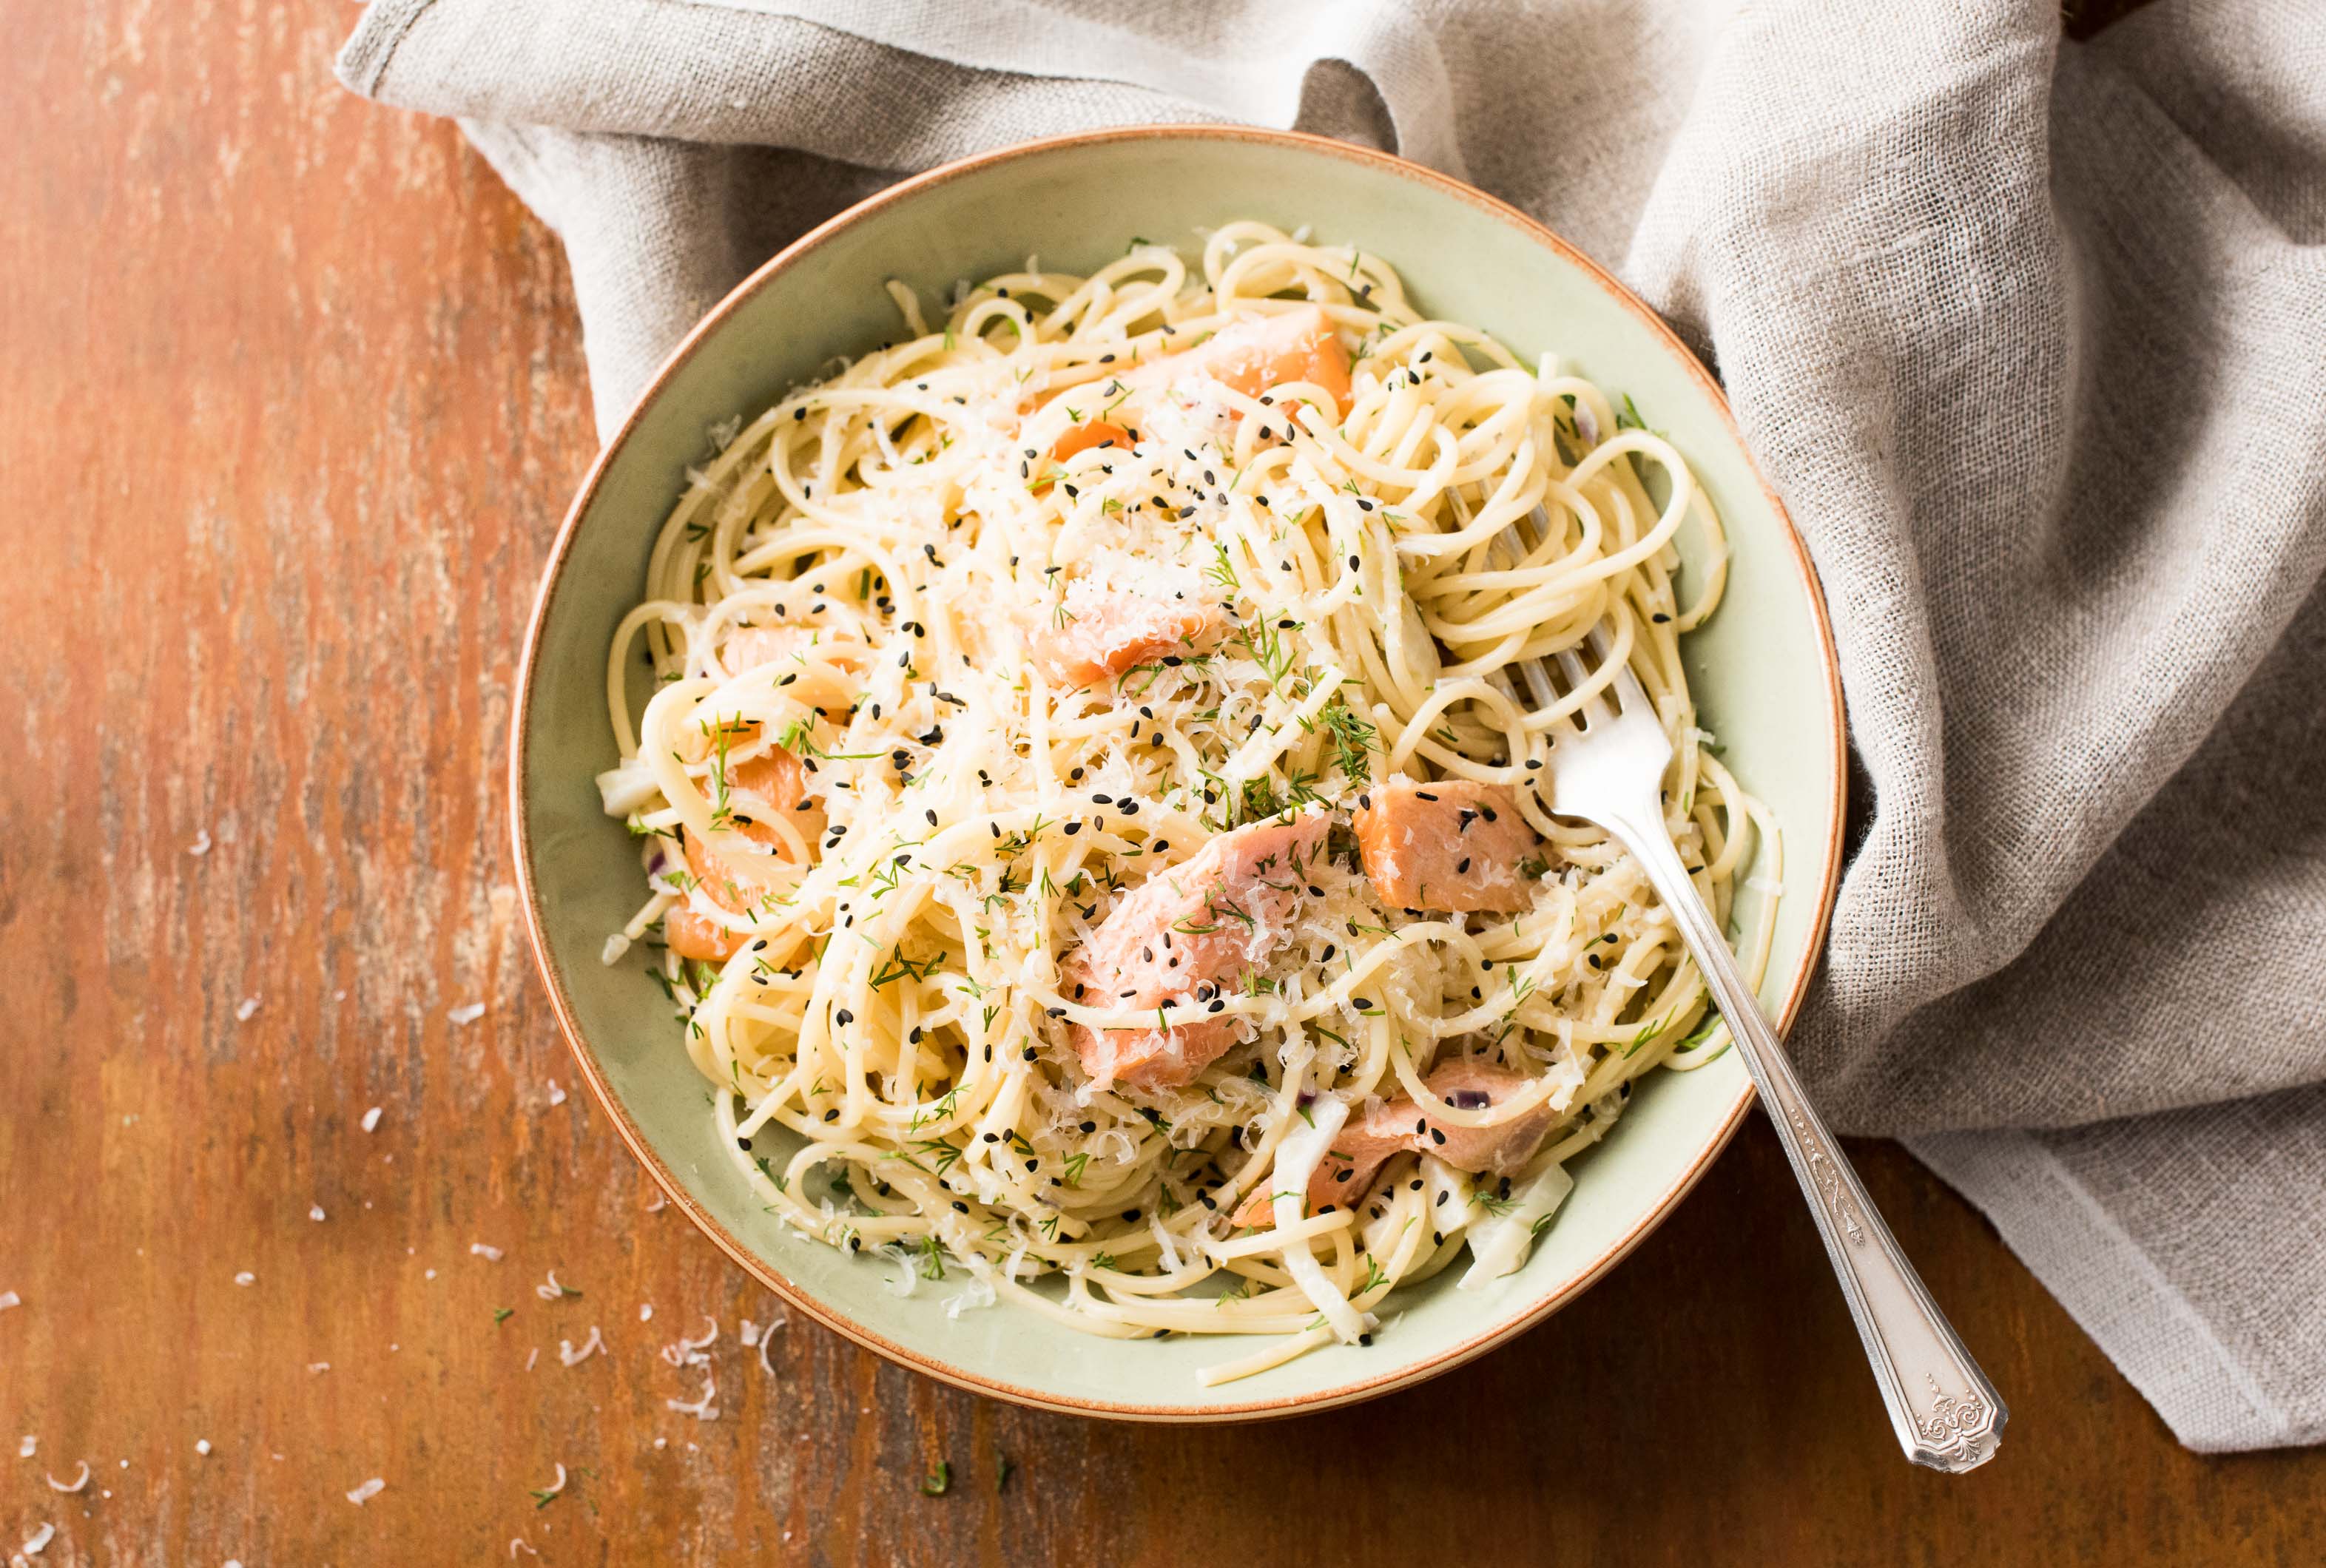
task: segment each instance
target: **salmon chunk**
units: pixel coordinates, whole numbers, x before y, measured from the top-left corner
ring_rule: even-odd
[[[1047,626],[1034,639],[1033,657],[1049,681],[1067,688],[1085,686],[1158,657],[1200,653],[1210,645],[1218,629],[1218,612],[1211,605],[1158,598],[1137,592],[1104,588],[1083,578],[1070,584],[1065,593],[1065,624]]]
[[[1108,446],[1134,447],[1146,420],[1174,385],[1208,379],[1254,398],[1278,386],[1298,382],[1321,388],[1330,398],[1335,420],[1346,412],[1351,394],[1350,360],[1329,316],[1320,308],[1310,306],[1279,313],[1250,315],[1234,321],[1196,346],[1124,370],[1120,376],[1068,389],[1047,406],[1075,405],[1093,395],[1112,396],[1107,413],[1121,409],[1120,420],[1089,418],[1072,423],[1052,442],[1045,461],[1056,464],[1084,450]],[[1219,410],[1222,432],[1232,431],[1237,416],[1233,411]],[[1037,494],[1048,488],[1048,480],[1037,478],[1031,487]]]
[[[1206,376],[1246,395],[1255,397],[1273,387],[1296,382],[1315,385],[1331,395],[1336,418],[1346,411],[1351,393],[1350,360],[1329,316],[1320,307],[1309,306],[1287,311],[1245,317],[1223,329],[1196,347],[1140,366],[1122,378],[1133,387],[1161,388],[1190,376]]]
[[[1422,1114],[1415,1099],[1402,1095],[1349,1122],[1319,1162],[1307,1185],[1306,1213],[1313,1216],[1333,1207],[1352,1208],[1363,1199],[1384,1164],[1400,1152],[1428,1154],[1458,1169],[1503,1176],[1517,1174],[1536,1154],[1555,1115],[1548,1102],[1512,1121],[1484,1127],[1441,1126]],[[1425,1086],[1441,1101],[1457,1109],[1477,1110],[1503,1103],[1532,1081],[1522,1074],[1484,1064],[1459,1062],[1443,1065],[1423,1078]],[[1233,1217],[1238,1226],[1262,1226],[1272,1222],[1272,1192],[1263,1189],[1250,1193]]]
[[[1090,419],[1072,425],[1052,444],[1047,455],[1047,462],[1059,463],[1086,450],[1112,447],[1127,450],[1135,445],[1135,434],[1127,428],[1102,419]],[[1048,487],[1046,482],[1034,487],[1037,491]]]
[[[793,626],[738,627],[728,636],[719,651],[719,663],[730,676],[761,665],[789,659],[812,645],[814,634],[805,627]]]
[[[1512,792],[1502,786],[1456,780],[1421,784],[1401,777],[1371,788],[1353,818],[1365,870],[1384,907],[1452,912],[1521,912],[1532,904],[1533,882],[1525,864],[1542,856],[1541,840],[1518,811]]]
[[[663,919],[664,937],[669,951],[684,959],[723,963],[753,939],[749,933],[730,931],[682,904],[668,910]]]
[[[1329,818],[1318,812],[1289,821],[1256,823],[1216,836],[1187,861],[1153,876],[1122,900],[1085,943],[1068,956],[1063,970],[1068,995],[1084,1005],[1150,1011],[1168,1026],[1101,1030],[1076,1025],[1073,1039],[1084,1068],[1094,1081],[1150,1090],[1185,1084],[1229,1048],[1236,1038],[1231,1021],[1209,1016],[1221,992],[1238,988],[1245,972],[1262,963],[1289,934],[1289,921],[1304,895],[1308,866],[1321,854]]]
[[[684,852],[689,870],[706,895],[721,908],[737,914],[752,914],[795,886],[804,868],[779,831],[752,812],[782,812],[812,852],[826,824],[826,813],[808,799],[802,765],[790,752],[778,747],[727,766],[728,808],[734,830],[773,851],[767,855],[714,849],[690,830],[682,829]],[[740,733],[745,745],[758,735],[757,726],[746,726]],[[719,806],[715,784],[712,790],[714,812]]]

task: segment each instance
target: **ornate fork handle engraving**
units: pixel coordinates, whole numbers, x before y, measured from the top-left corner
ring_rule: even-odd
[[[1800,1183],[1874,1370],[1894,1431],[1910,1460],[1957,1473],[1991,1459],[2008,1415],[2006,1407],[1931,1298],[1810,1102],[1709,911],[1698,896],[1658,816],[1634,822],[1602,819],[1637,855],[1697,958]]]
[[[1938,1452],[1957,1456],[1957,1462],[1948,1468],[1968,1469],[1991,1456],[2001,1418],[1996,1408],[1972,1391],[1958,1396],[1943,1394],[1935,1376],[1925,1375],[1933,1399],[1929,1413],[1921,1422],[1921,1436]]]
[[[1790,1115],[1813,1180],[1851,1243],[1862,1247],[1867,1239],[1858,1211],[1843,1186],[1836,1163],[1827,1151],[1816,1130],[1795,1110]]]

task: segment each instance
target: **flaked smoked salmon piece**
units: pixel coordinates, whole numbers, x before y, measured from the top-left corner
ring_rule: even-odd
[[[1384,907],[1452,912],[1520,913],[1531,905],[1534,880],[1524,870],[1526,862],[1542,855],[1541,840],[1518,811],[1512,793],[1505,787],[1460,780],[1422,784],[1399,777],[1368,790],[1353,819],[1365,870]]]
[[[1329,316],[1319,307],[1309,306],[1287,311],[1245,317],[1223,329],[1198,346],[1134,367],[1121,378],[1136,388],[1161,388],[1190,376],[1205,376],[1243,394],[1255,397],[1276,386],[1296,382],[1315,385],[1331,395],[1336,418],[1346,411],[1351,392],[1350,360]]]
[[[1101,419],[1090,419],[1071,425],[1051,446],[1046,460],[1050,463],[1060,463],[1082,451],[1094,448],[1117,447],[1128,451],[1135,443],[1134,432],[1123,426]],[[1047,480],[1034,486],[1037,492],[1047,487]]]
[[[1067,586],[1064,601],[1067,620],[1047,626],[1033,640],[1032,655],[1050,682],[1067,688],[1085,686],[1157,658],[1198,654],[1207,648],[1218,631],[1219,618],[1215,606],[1188,601],[1159,598],[1130,590],[1102,587],[1084,578]]]
[[[1335,420],[1346,412],[1351,394],[1350,360],[1329,316],[1314,305],[1280,313],[1251,315],[1234,321],[1196,347],[1126,369],[1120,376],[1061,393],[1061,400],[1113,394],[1107,412],[1127,407],[1121,422],[1093,417],[1072,424],[1052,443],[1045,460],[1054,465],[1091,448],[1117,444],[1127,450],[1135,444],[1145,403],[1180,382],[1206,377],[1247,396],[1259,396],[1274,387],[1298,382],[1318,386],[1331,397]],[[1048,480],[1037,478],[1036,493],[1047,488]]]
[[[812,645],[815,634],[805,627],[791,626],[741,626],[730,633],[720,649],[719,661],[729,674],[735,675],[760,665],[787,659]]]
[[[1330,818],[1314,812],[1290,821],[1256,823],[1215,836],[1188,861],[1155,875],[1123,899],[1063,967],[1068,994],[1084,1005],[1154,1012],[1161,1027],[1100,1030],[1076,1025],[1072,1035],[1084,1069],[1094,1080],[1148,1090],[1184,1085],[1230,1047],[1236,1038],[1230,1021],[1211,1016],[1211,1004],[1233,988],[1289,935],[1289,921],[1304,895],[1310,864],[1321,854]]]
[[[789,893],[804,869],[787,841],[776,828],[750,814],[762,809],[759,803],[743,800],[742,792],[758,796],[768,809],[783,813],[812,853],[826,824],[826,813],[807,797],[805,773],[797,758],[781,747],[727,765],[728,812],[733,830],[755,843],[767,846],[773,853],[718,852],[690,830],[682,829],[683,847],[689,871],[713,902],[732,914],[751,914],[765,909],[769,901]],[[747,744],[758,736],[757,725],[747,725],[737,729],[733,745]],[[721,807],[715,781],[711,790],[714,812]]]
[[[666,911],[663,918],[664,939],[669,950],[683,958],[722,964],[753,939],[749,932],[730,932],[681,904]]]
[[[1313,1216],[1331,1206],[1349,1209],[1363,1200],[1384,1164],[1400,1151],[1428,1154],[1460,1170],[1506,1176],[1516,1174],[1536,1153],[1554,1117],[1548,1102],[1510,1122],[1483,1127],[1441,1126],[1424,1116],[1414,1099],[1402,1095],[1347,1123],[1317,1164],[1307,1187],[1305,1213]],[[1422,1081],[1437,1098],[1456,1109],[1475,1110],[1503,1103],[1532,1081],[1522,1074],[1484,1064],[1456,1061],[1436,1069]],[[1264,1184],[1240,1205],[1233,1219],[1238,1227],[1272,1224],[1273,1193]]]

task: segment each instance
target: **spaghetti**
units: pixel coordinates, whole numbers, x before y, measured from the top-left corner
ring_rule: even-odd
[[[1210,234],[1199,266],[1145,243],[1087,277],[1028,269],[957,290],[940,321],[895,283],[904,335],[726,431],[665,523],[609,659],[609,714],[622,761],[599,779],[608,810],[639,836],[650,895],[606,954],[647,942],[714,1099],[721,1140],[769,1208],[809,1236],[896,1263],[902,1279],[950,1277],[1094,1334],[1248,1333],[1272,1342],[1205,1376],[1219,1382],[1374,1330],[1383,1300],[1472,1252],[1469,1284],[1515,1269],[1567,1191],[1566,1163],[1607,1132],[1642,1073],[1707,1061],[1727,1043],[1696,969],[1636,864],[1596,829],[1549,817],[1530,786],[1579,693],[1540,708],[1512,676],[1606,621],[1673,738],[1667,823],[1707,902],[1725,921],[1756,828],[1773,858],[1774,827],[1704,744],[1677,643],[1717,605],[1726,554],[1715,510],[1672,446],[1550,358],[1530,367],[1477,329],[1421,317],[1382,260],[1243,221]],[[1693,518],[1711,563],[1693,603],[1678,602],[1676,533]]]

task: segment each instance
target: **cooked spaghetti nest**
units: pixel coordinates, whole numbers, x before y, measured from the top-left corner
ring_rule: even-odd
[[[1693,962],[1636,863],[1596,828],[1550,817],[1534,793],[1550,735],[1612,669],[1546,709],[1527,698],[1520,662],[1576,648],[1604,620],[1672,738],[1666,825],[1707,904],[1726,923],[1756,831],[1774,866],[1774,824],[1721,765],[1697,723],[1678,641],[1717,607],[1726,552],[1716,512],[1674,446],[1550,357],[1531,367],[1475,327],[1422,317],[1382,259],[1240,221],[1210,234],[1196,272],[1173,249],[1142,243],[1089,276],[1028,269],[956,290],[940,320],[893,283],[903,334],[715,437],[651,551],[646,598],[621,623],[608,660],[609,717],[622,761],[599,779],[608,807],[640,838],[649,897],[606,953],[675,941],[724,960],[654,952],[727,1150],[768,1208],[813,1238],[889,1259],[898,1282],[955,1281],[955,1309],[1000,1297],[1090,1333],[1252,1333],[1274,1342],[1205,1375],[1212,1382],[1258,1371],[1333,1339],[1369,1341],[1385,1299],[1472,1251],[1471,1284],[1515,1269],[1569,1185],[1563,1165],[1608,1131],[1641,1075],[1717,1056],[1727,1040]],[[1138,889],[1250,823],[1302,824],[1315,848],[1241,950],[1251,961],[1193,994],[1224,1048],[1182,1083],[1121,1081],[1094,1041],[1159,1040],[1176,1020],[1074,981]],[[1430,784],[1506,792],[1540,843],[1512,911],[1385,907],[1349,826],[1375,792]],[[1314,306],[1347,385],[1261,382],[1226,349]],[[1059,675],[1061,639],[1105,652],[1122,605],[1200,614],[1207,629],[1085,682]],[[1303,1191],[1387,1105],[1424,1116],[1354,1202],[1310,1212]],[[1482,1174],[1437,1157],[1447,1128],[1474,1143],[1525,1120],[1533,1135],[1518,1166]],[[1514,1086],[1493,1098],[1432,1091],[1449,1063]],[[1678,600],[1676,533],[1694,521],[1692,602]],[[1756,979],[1769,951],[1765,918],[1744,965]]]

